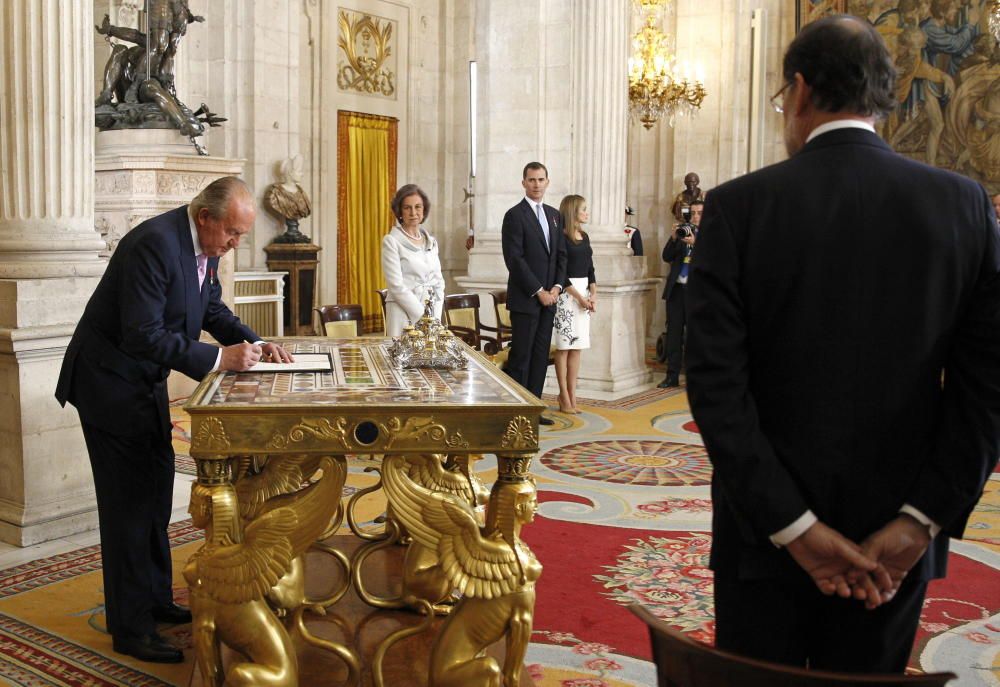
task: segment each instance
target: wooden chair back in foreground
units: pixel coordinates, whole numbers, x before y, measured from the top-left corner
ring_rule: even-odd
[[[336,304],[332,305],[323,305],[313,310],[319,315],[320,325],[319,331],[324,335],[333,338],[355,338],[361,336],[363,327],[363,310],[361,305],[355,304]]]
[[[493,336],[487,338],[491,341],[485,345],[484,350],[491,355],[497,355],[510,343],[512,331],[511,326],[510,313],[506,306],[507,300],[507,289],[497,289],[490,292],[493,300],[495,327],[480,325],[483,330],[493,332]]]
[[[482,326],[479,315],[480,299],[479,295],[474,293],[445,295],[443,305],[443,324],[458,337],[477,350],[482,349],[483,339],[492,340],[491,336],[486,338],[481,335]]]
[[[383,336],[387,336],[387,315],[386,311],[387,293],[387,289],[377,289],[376,292],[379,296],[380,300],[381,309],[383,325]]]
[[[481,329],[495,333],[495,337],[480,336],[483,340],[488,341],[484,346],[483,350],[492,357],[493,362],[503,369],[505,364],[512,335],[510,312],[507,307],[507,289],[497,289],[490,292],[493,298],[496,328],[481,324]],[[554,364],[556,346],[551,343],[549,352],[548,365]]]
[[[632,604],[627,608],[649,626],[654,659],[658,677],[658,687],[940,687],[956,677],[953,673],[938,673],[922,675],[885,675],[859,674],[806,670],[748,658],[714,648],[690,638],[658,618],[645,608],[637,604]]]

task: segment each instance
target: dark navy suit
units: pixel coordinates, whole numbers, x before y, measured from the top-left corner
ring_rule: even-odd
[[[873,132],[849,128],[822,133],[786,161],[722,184],[708,194],[688,286],[687,371],[691,407],[713,465],[713,536],[711,565],[716,575],[717,639],[721,647],[775,660],[843,670],[898,671],[907,663],[927,580],[945,575],[948,537],[960,537],[1000,452],[1000,236],[986,192],[972,180],[898,156]],[[786,551],[768,540],[808,510],[846,537],[858,543],[896,517],[906,503],[944,528],[892,601],[871,612],[858,602],[822,596]]]
[[[60,404],[72,403],[79,411],[94,475],[99,512],[108,632],[119,637],[141,637],[154,631],[151,608],[172,603],[170,552],[166,532],[171,510],[174,469],[166,379],[172,369],[199,380],[213,368],[220,349],[197,340],[203,328],[224,345],[259,340],[221,301],[221,286],[217,278],[218,258],[208,258],[205,282],[200,290],[187,205],[141,223],[121,240],[70,341],[58,381],[56,397]]]
[[[507,307],[511,314],[512,336],[511,348],[505,370],[512,378],[540,398],[544,384],[548,361],[555,306],[542,306],[535,294],[540,288],[549,291],[554,285],[566,282],[567,255],[561,216],[554,207],[543,205],[549,231],[548,247],[538,219],[527,200],[523,200],[505,213],[502,225],[502,251],[509,274],[507,290]]]

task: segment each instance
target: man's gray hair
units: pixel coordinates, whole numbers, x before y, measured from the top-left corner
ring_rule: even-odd
[[[243,180],[234,176],[226,176],[215,180],[203,189],[190,203],[190,213],[191,217],[197,217],[201,209],[208,209],[209,216],[216,220],[221,219],[226,215],[231,201],[240,196],[244,198],[252,205],[254,204],[252,192]]]

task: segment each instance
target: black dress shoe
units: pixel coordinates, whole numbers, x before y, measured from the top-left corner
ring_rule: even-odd
[[[675,375],[668,375],[657,387],[662,389],[680,387],[679,376]]]
[[[541,425],[550,426],[555,424],[554,420],[543,415],[539,419],[539,424]]]
[[[183,624],[192,622],[192,616],[189,609],[174,603],[164,606],[154,607],[152,610],[152,615],[155,621],[163,623],[176,624]]]
[[[113,642],[113,648],[115,652],[128,655],[142,661],[162,663],[180,663],[184,661],[183,653],[178,649],[164,640],[158,634],[154,633],[143,637],[114,637]]]

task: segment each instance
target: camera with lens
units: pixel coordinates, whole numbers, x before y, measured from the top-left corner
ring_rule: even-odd
[[[682,239],[693,235],[693,226],[690,222],[686,221],[679,225],[675,231],[675,238]]]

